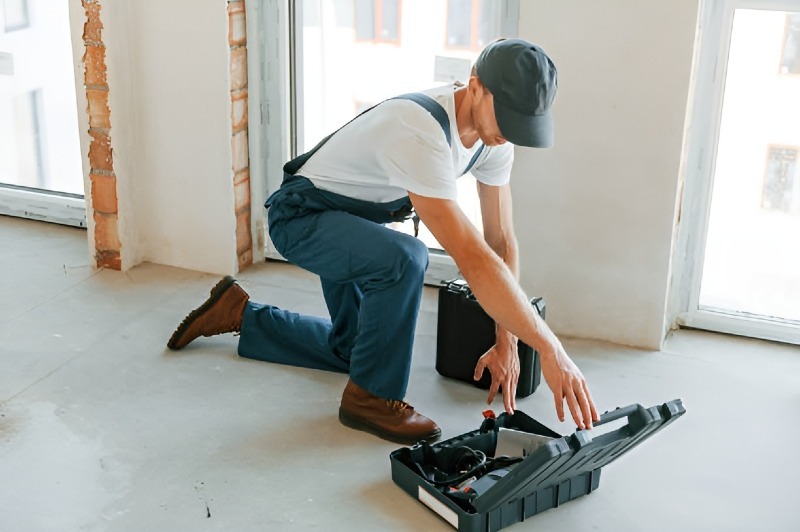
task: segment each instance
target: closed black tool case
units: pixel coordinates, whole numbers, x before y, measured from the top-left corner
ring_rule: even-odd
[[[562,436],[520,411],[510,415],[503,413],[498,418],[487,417],[479,429],[435,444],[421,442],[411,447],[400,448],[390,454],[393,481],[405,491],[437,513],[460,531],[479,532],[495,531],[527,519],[539,513],[590,493],[599,487],[601,469],[685,413],[682,401],[678,399],[650,408],[634,405],[604,413],[594,429]],[[623,426],[613,425],[605,432],[597,427],[609,422],[623,419],[627,422]],[[511,437],[516,438],[530,439],[521,446],[508,445]],[[502,445],[503,455],[495,455]]]
[[[466,281],[458,279],[446,282],[439,288],[438,305],[436,367],[438,373],[443,376],[471,383],[480,388],[487,389],[491,386],[491,376],[488,370],[484,371],[482,378],[476,382],[473,378],[475,367],[479,358],[495,344],[495,323],[482,308],[474,296]],[[518,341],[518,350],[520,365],[520,372],[516,394],[517,397],[526,397],[535,391],[541,381],[541,371],[539,354],[524,342]],[[544,320],[545,314],[545,301],[540,297],[531,299],[531,304]]]

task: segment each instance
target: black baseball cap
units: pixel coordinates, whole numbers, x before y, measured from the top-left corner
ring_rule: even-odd
[[[540,47],[522,39],[506,39],[497,41],[487,46],[480,54],[475,64],[477,76],[492,94],[496,119],[503,137],[514,145],[545,148],[553,145],[553,127],[551,109],[557,90],[557,70],[552,61]]]

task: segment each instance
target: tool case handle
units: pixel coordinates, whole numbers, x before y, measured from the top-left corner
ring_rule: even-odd
[[[615,410],[602,414],[599,421],[594,423],[594,427],[600,425],[620,419],[624,417],[629,417],[636,414],[642,415],[642,413],[646,411],[640,404],[635,404],[624,407],[615,409]]]

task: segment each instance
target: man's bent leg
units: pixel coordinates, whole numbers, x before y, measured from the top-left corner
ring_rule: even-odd
[[[324,296],[331,320],[331,328],[328,342],[333,352],[339,357],[349,361],[358,331],[360,307],[363,295],[357,284],[352,282],[338,283],[321,278],[321,284]]]
[[[350,374],[354,382],[371,394],[388,399],[402,400],[407,388],[416,322],[421,298],[424,275],[428,262],[427,247],[418,239],[341,211],[326,211],[285,223],[290,226],[296,223],[298,227],[290,228],[293,234],[303,236],[281,253],[290,261],[319,275],[328,283],[356,284],[363,295],[358,314],[357,331],[350,356]],[[335,290],[326,295],[328,306],[335,308],[343,302],[331,300]],[[311,230],[300,231],[300,226]]]
[[[305,316],[268,305],[249,302],[244,311],[238,348],[238,352],[241,357],[271,362],[323,370],[347,373],[349,368],[348,361],[333,354],[327,342],[332,325],[329,320],[312,316]]]

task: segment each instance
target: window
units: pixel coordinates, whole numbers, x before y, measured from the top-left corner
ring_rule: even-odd
[[[786,15],[786,26],[785,35],[782,52],[781,73],[786,74],[800,74],[800,13],[791,13]]]
[[[16,160],[16,168],[11,169],[16,176],[19,184],[35,188],[44,188],[46,183],[45,171],[43,162],[44,156],[41,135],[41,90],[34,90],[14,97],[12,101],[14,132],[13,137],[17,156],[8,158],[12,161]]]
[[[364,41],[399,43],[400,37],[400,0],[355,0],[354,7],[354,24],[357,40]]]
[[[3,0],[3,5],[4,27],[6,32],[10,32],[27,28],[30,26],[28,4],[28,0]]]
[[[800,189],[797,185],[798,159],[798,149],[777,147],[770,146],[769,150],[767,167],[763,185],[761,205],[762,209],[769,209],[783,211],[788,213],[795,212],[800,213]]]
[[[265,71],[287,74],[262,78],[262,85],[253,88],[251,98],[259,91],[257,105],[265,109],[266,121],[251,130],[255,146],[264,144],[269,148],[255,155],[253,160],[262,161],[250,168],[257,176],[254,182],[263,184],[267,192],[277,190],[283,175],[270,169],[280,167],[286,160],[310,149],[326,135],[336,130],[365,108],[399,94],[431,88],[444,83],[466,82],[479,50],[449,48],[447,44],[447,3],[424,0],[383,1],[323,0],[272,0],[266,4],[274,5],[288,22],[285,50],[269,46],[252,50],[265,59],[260,64]],[[441,252],[441,248],[422,224],[419,236],[433,251],[425,281],[434,283],[458,275],[452,259]],[[476,181],[468,174],[458,179],[458,201],[465,213],[480,227]],[[518,0],[495,0],[485,4],[495,11],[505,36],[512,37],[517,34]],[[284,27],[282,17],[264,16],[262,34],[278,36]],[[401,35],[401,19],[413,22],[413,30]],[[265,251],[268,257],[281,258],[268,240]],[[387,47],[380,38],[396,38],[396,45]],[[414,231],[410,223],[398,230]],[[250,7],[256,15],[262,12],[259,7]],[[258,136],[271,141],[259,143]]]
[[[502,36],[502,12],[498,9],[497,3],[490,0],[447,0],[447,31],[446,44],[448,48],[460,49],[481,50],[492,41]]]
[[[685,256],[674,262],[687,271],[679,274],[674,298],[684,298],[678,324],[693,327],[800,344],[800,220],[800,160],[800,107],[796,106],[799,78],[775,74],[774,64],[781,60],[781,72],[792,73],[795,66],[797,13],[785,11],[786,1],[766,0],[756,5],[748,0],[711,0],[702,8],[700,28],[702,32],[700,49],[687,156],[687,171],[679,242],[688,242]]]
[[[85,226],[84,185],[79,133],[77,97],[69,11],[71,2],[46,0],[0,0],[0,213],[74,225]],[[10,28],[18,29],[28,27],[24,32],[2,32]]]

